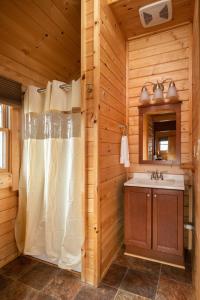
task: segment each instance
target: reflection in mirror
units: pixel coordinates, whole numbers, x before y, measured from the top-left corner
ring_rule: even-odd
[[[143,114],[143,160],[156,161],[174,161],[177,159],[176,156],[176,112],[166,112],[148,113]]]

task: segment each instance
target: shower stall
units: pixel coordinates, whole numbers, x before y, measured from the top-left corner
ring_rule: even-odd
[[[28,86],[24,95],[23,118],[23,152],[19,186],[19,205],[15,228],[16,238],[18,249],[23,253],[49,262],[57,265],[61,268],[73,270],[81,272],[81,248],[83,243],[82,196],[83,192],[82,175],[82,166],[83,158],[81,134],[81,103],[80,80],[74,81],[70,84],[66,84],[55,80],[52,82],[48,82],[47,87],[43,89],[33,86]]]

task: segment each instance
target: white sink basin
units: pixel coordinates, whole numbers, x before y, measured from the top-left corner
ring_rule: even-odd
[[[184,182],[184,175],[164,174],[163,175],[163,180],[159,179],[158,180],[152,179],[151,178],[151,174],[149,173],[134,173],[132,178],[126,182],[125,183],[124,185],[127,186],[144,187],[155,188],[172,189],[179,190],[183,190],[185,189]]]

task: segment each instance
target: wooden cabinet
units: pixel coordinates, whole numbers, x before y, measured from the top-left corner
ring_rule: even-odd
[[[182,266],[184,265],[183,250],[183,192],[177,190],[157,189],[134,187],[125,187],[125,244],[127,253],[148,258]]]
[[[153,192],[153,248],[154,250],[177,255],[183,255],[183,202],[182,191],[169,190],[159,189],[154,189]]]
[[[149,249],[151,248],[151,233],[152,229],[151,214],[152,206],[151,193],[151,189],[145,188],[129,188],[127,195],[126,193],[125,206],[125,241],[131,245]]]

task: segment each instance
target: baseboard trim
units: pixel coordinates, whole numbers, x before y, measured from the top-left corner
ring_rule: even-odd
[[[125,252],[124,251],[124,255],[131,256],[136,258],[140,258],[141,259],[150,261],[159,263],[161,264],[168,265],[179,268],[180,269],[186,269],[184,268],[186,267],[182,266],[176,264],[170,263],[163,261],[150,258],[146,257],[133,254]]]

